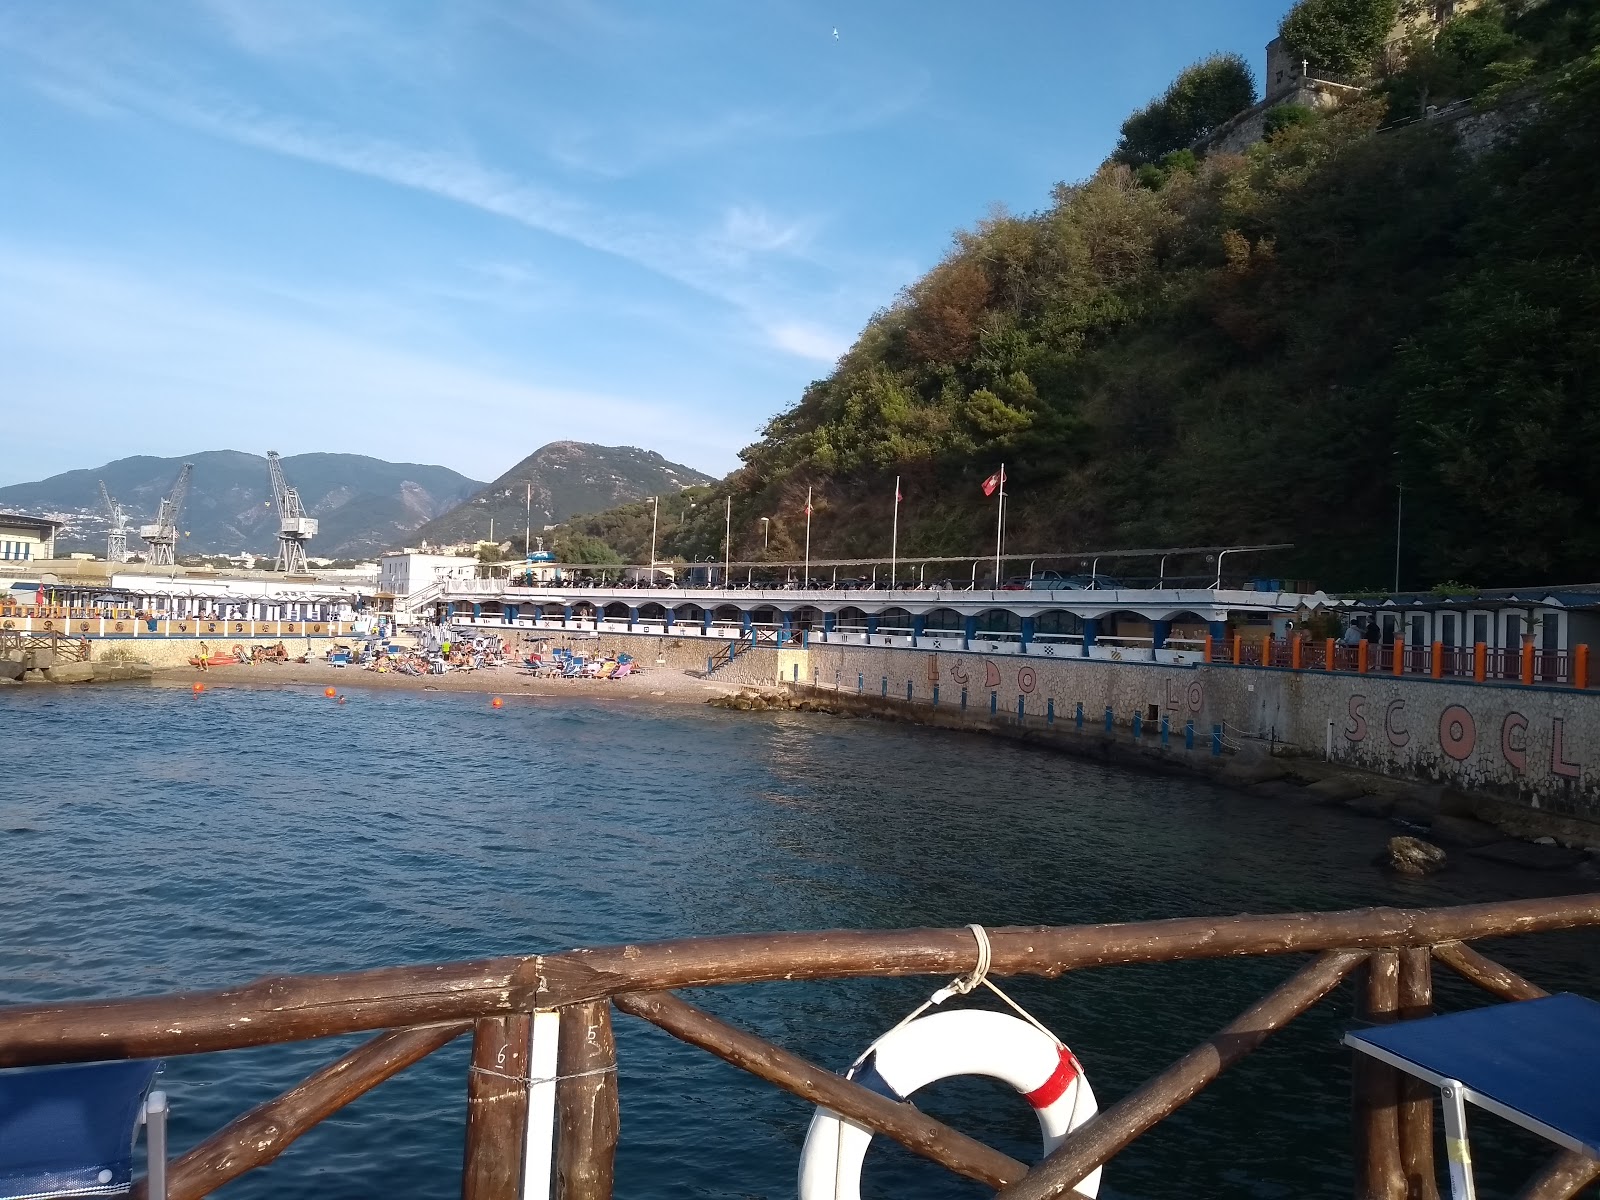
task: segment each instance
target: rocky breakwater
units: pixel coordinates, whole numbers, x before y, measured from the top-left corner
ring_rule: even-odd
[[[67,658],[48,648],[11,649],[0,653],[0,686],[23,684],[52,684],[99,683],[151,679],[154,671],[149,664],[137,661],[107,660],[90,662]]]
[[[790,692],[770,689],[744,689],[738,692],[715,696],[706,702],[711,706],[730,710],[752,712],[785,711],[846,715],[846,710],[821,699],[795,695]]]

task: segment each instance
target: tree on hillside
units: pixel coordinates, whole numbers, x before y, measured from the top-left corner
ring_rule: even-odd
[[[1394,27],[1399,15],[1400,0],[1298,0],[1280,23],[1279,33],[1295,57],[1309,61],[1312,68],[1327,74],[1349,77],[1366,77]]]
[[[1134,167],[1157,161],[1170,152],[1182,150],[1255,102],[1255,83],[1250,67],[1238,53],[1218,53],[1181,71],[1163,95],[1128,117],[1121,129],[1121,138],[1112,159]]]

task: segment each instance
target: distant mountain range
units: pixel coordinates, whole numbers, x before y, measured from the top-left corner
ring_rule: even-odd
[[[411,545],[424,540],[437,546],[488,538],[492,519],[495,541],[514,539],[519,550],[529,515],[529,489],[531,485],[531,522],[535,537],[548,525],[559,523],[574,515],[593,513],[654,495],[669,496],[686,487],[711,483],[713,478],[684,465],[668,461],[660,454],[633,447],[611,447],[568,441],[548,443],[453,509],[419,527],[410,537]]]
[[[98,482],[103,479],[112,496],[126,508],[131,526],[154,520],[161,498],[169,492],[183,462],[194,463],[189,492],[182,511],[180,554],[271,553],[276,549],[276,519],[265,457],[226,450],[201,452],[180,458],[128,457],[91,469],[66,472],[38,482],[0,487],[0,510],[47,515],[68,522],[57,539],[60,553],[86,549],[103,555],[109,519],[99,499]],[[388,462],[354,454],[310,453],[283,458],[284,473],[321,529],[308,548],[313,557],[358,559],[409,541],[418,527],[453,508],[483,485],[443,466]],[[129,535],[129,549],[137,553],[145,548],[136,535]]]

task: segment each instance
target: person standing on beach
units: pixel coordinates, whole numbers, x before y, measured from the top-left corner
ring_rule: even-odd
[[[206,642],[202,641],[199,646],[198,668],[203,671],[208,671],[209,648]]]

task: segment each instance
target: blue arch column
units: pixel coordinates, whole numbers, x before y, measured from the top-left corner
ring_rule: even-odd
[[[664,611],[664,624],[669,631],[674,625],[675,610],[668,606]]]
[[[870,615],[866,618],[867,622],[867,633],[869,637],[876,633],[878,619],[877,615]]]
[[[837,614],[833,612],[825,612],[823,615],[823,627],[825,635],[835,631],[837,620]]]
[[[742,631],[746,634],[750,633],[752,624],[749,610],[741,610],[741,623]]]
[[[1083,622],[1082,643],[1082,657],[1089,657],[1092,648],[1098,636],[1100,628],[1100,618],[1085,618]]]
[[[780,622],[780,635],[779,646],[787,646],[791,633],[791,613],[787,610],[781,610],[779,614]]]
[[[1021,648],[1023,653],[1027,653],[1029,645],[1034,635],[1035,627],[1035,618],[1031,616],[1022,617],[1020,624],[1021,634]]]
[[[1210,621],[1207,626],[1209,634],[1217,644],[1221,644],[1226,638],[1226,623],[1222,621]]]
[[[1153,648],[1157,650],[1165,648],[1171,632],[1171,620],[1159,620],[1152,623],[1153,634]]]
[[[563,606],[563,623],[570,624],[573,617],[573,607],[569,604]]]
[[[505,623],[514,624],[519,620],[520,612],[520,606],[515,604],[505,606],[505,615],[510,619]]]
[[[480,603],[472,603],[472,615],[474,620],[480,619],[482,607]]]
[[[971,644],[977,634],[977,617],[973,615],[964,617],[963,628],[963,650],[970,650]]]
[[[912,627],[913,645],[924,635],[926,624],[926,615],[915,615],[912,619]]]
[[[631,631],[639,621],[639,610],[637,606],[629,606],[628,626]]]
[[[713,622],[713,610],[706,607],[703,611],[702,625],[703,633],[708,635]]]

